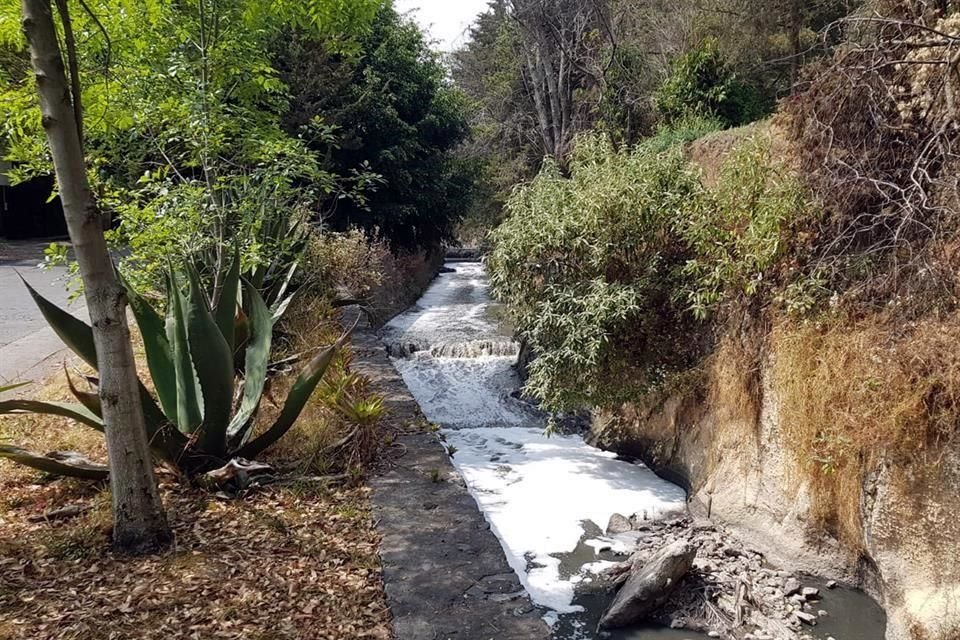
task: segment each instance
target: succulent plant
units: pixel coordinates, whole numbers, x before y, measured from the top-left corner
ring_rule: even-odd
[[[312,358],[292,386],[274,423],[254,436],[253,427],[265,389],[276,310],[269,308],[255,285],[242,277],[236,255],[214,302],[205,294],[196,269],[190,266],[181,274],[169,269],[165,318],[141,295],[127,286],[130,304],[143,340],[147,362],[156,398],[141,381],[141,397],[148,436],[154,456],[191,476],[217,468],[236,458],[252,459],[279,440],[295,423],[336,354],[349,338],[350,330]],[[0,401],[0,414],[38,413],[61,416],[103,431],[98,394],[78,390],[68,376],[69,386],[78,403],[59,403],[16,399]],[[98,367],[91,327],[49,301],[25,283],[47,322],[71,350],[94,369]],[[107,476],[107,468],[38,454],[10,445],[0,445],[0,456],[44,471],[86,478]]]

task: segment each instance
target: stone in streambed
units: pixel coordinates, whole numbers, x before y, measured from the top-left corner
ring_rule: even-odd
[[[798,610],[793,613],[794,617],[803,623],[808,625],[815,626],[817,623],[817,616],[803,611]]]
[[[818,588],[810,587],[804,587],[801,591],[801,595],[807,600],[814,600],[819,598],[820,592]]]
[[[791,596],[800,592],[802,586],[797,578],[790,577],[785,581],[784,586],[784,593],[787,597]]]
[[[620,628],[639,622],[664,604],[679,583],[681,578],[691,569],[697,548],[686,540],[678,540],[660,550],[640,568],[634,569],[601,619],[599,625],[600,629]]]
[[[606,535],[613,535],[628,532],[633,529],[633,524],[628,518],[618,513],[615,513],[610,516],[606,530]]]

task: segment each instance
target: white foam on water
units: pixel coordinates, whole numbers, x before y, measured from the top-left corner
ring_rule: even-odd
[[[645,467],[620,461],[612,454],[587,445],[579,436],[545,436],[541,428],[491,427],[445,432],[446,443],[455,447],[453,461],[507,552],[511,565],[522,579],[535,602],[561,613],[571,613],[580,609],[572,604],[576,579],[593,568],[587,567],[571,578],[561,577],[558,555],[573,552],[585,533],[583,521],[591,521],[602,529],[612,513],[647,513],[651,519],[675,513],[684,506],[685,495],[682,489],[662,480]]]
[[[485,356],[469,358],[437,357],[424,349],[404,358],[394,358],[394,363],[429,420],[440,425],[447,444],[454,451],[453,462],[504,548],[508,560],[536,604],[551,610],[544,618],[553,625],[561,616],[582,610],[573,603],[575,586],[608,565],[602,561],[587,562],[570,576],[562,573],[560,555],[572,553],[584,537],[586,520],[603,529],[612,513],[644,515],[652,519],[685,510],[685,491],[661,479],[643,465],[629,463],[585,443],[580,436],[546,435],[544,418],[514,396],[520,385],[513,367],[516,356]],[[392,321],[386,329],[389,342],[431,345],[504,338],[491,316],[487,281],[481,264],[449,264],[457,272],[441,275],[412,310]],[[612,538],[586,542],[596,550],[617,543]]]

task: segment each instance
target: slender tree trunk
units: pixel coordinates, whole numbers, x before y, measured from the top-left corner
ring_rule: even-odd
[[[791,90],[797,84],[801,62],[800,58],[802,49],[801,34],[803,26],[802,9],[800,0],[791,0],[790,6],[789,27],[789,37],[791,50],[790,69],[790,74]]]
[[[553,157],[555,152],[555,146],[546,105],[546,98],[544,90],[545,82],[541,61],[539,48],[534,46],[534,57],[528,51],[526,59],[529,77],[529,83],[539,124],[539,128],[544,147],[544,154]]]
[[[168,542],[170,537],[152,466],[142,412],[138,381],[126,318],[126,296],[116,277],[107,249],[100,218],[89,187],[79,133],[54,23],[50,0],[22,0],[23,30],[29,42],[45,129],[53,160],[66,220],[85,288],[85,296],[92,323],[99,368],[105,435],[111,470],[110,477],[114,518],[114,544],[118,549],[136,553],[156,550]]]

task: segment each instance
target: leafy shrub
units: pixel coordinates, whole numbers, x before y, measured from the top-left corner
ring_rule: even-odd
[[[710,193],[707,205],[693,210],[692,215],[681,220],[678,225],[679,232],[691,251],[692,256],[683,269],[689,280],[684,289],[684,294],[695,317],[704,319],[721,304],[739,296],[750,297],[771,291],[774,275],[788,247],[786,232],[791,221],[801,217],[807,206],[801,183],[772,157],[770,136],[753,137],[737,148],[733,155],[723,166],[718,184]]]
[[[534,181],[516,190],[507,204],[508,218],[492,235],[496,246],[489,259],[493,292],[508,306],[521,336],[539,357],[531,364],[527,390],[549,410],[560,411],[624,400],[660,382],[667,370],[684,364],[690,352],[690,338],[684,334],[687,318],[673,301],[686,251],[673,228],[679,219],[696,216],[703,199],[699,181],[677,150],[662,154],[613,148],[606,136],[592,135],[580,138],[570,162],[570,178],[563,177],[557,167],[548,163]]]
[[[755,120],[769,112],[771,105],[766,105],[758,92],[737,79],[720,50],[716,38],[708,37],[675,61],[670,74],[653,96],[659,113],[668,123],[694,115],[717,117],[729,126],[735,126]]]
[[[706,116],[690,113],[681,116],[668,124],[661,124],[654,135],[646,139],[641,143],[644,150],[651,153],[661,153],[679,145],[687,144],[725,127],[725,123],[716,117]]]

